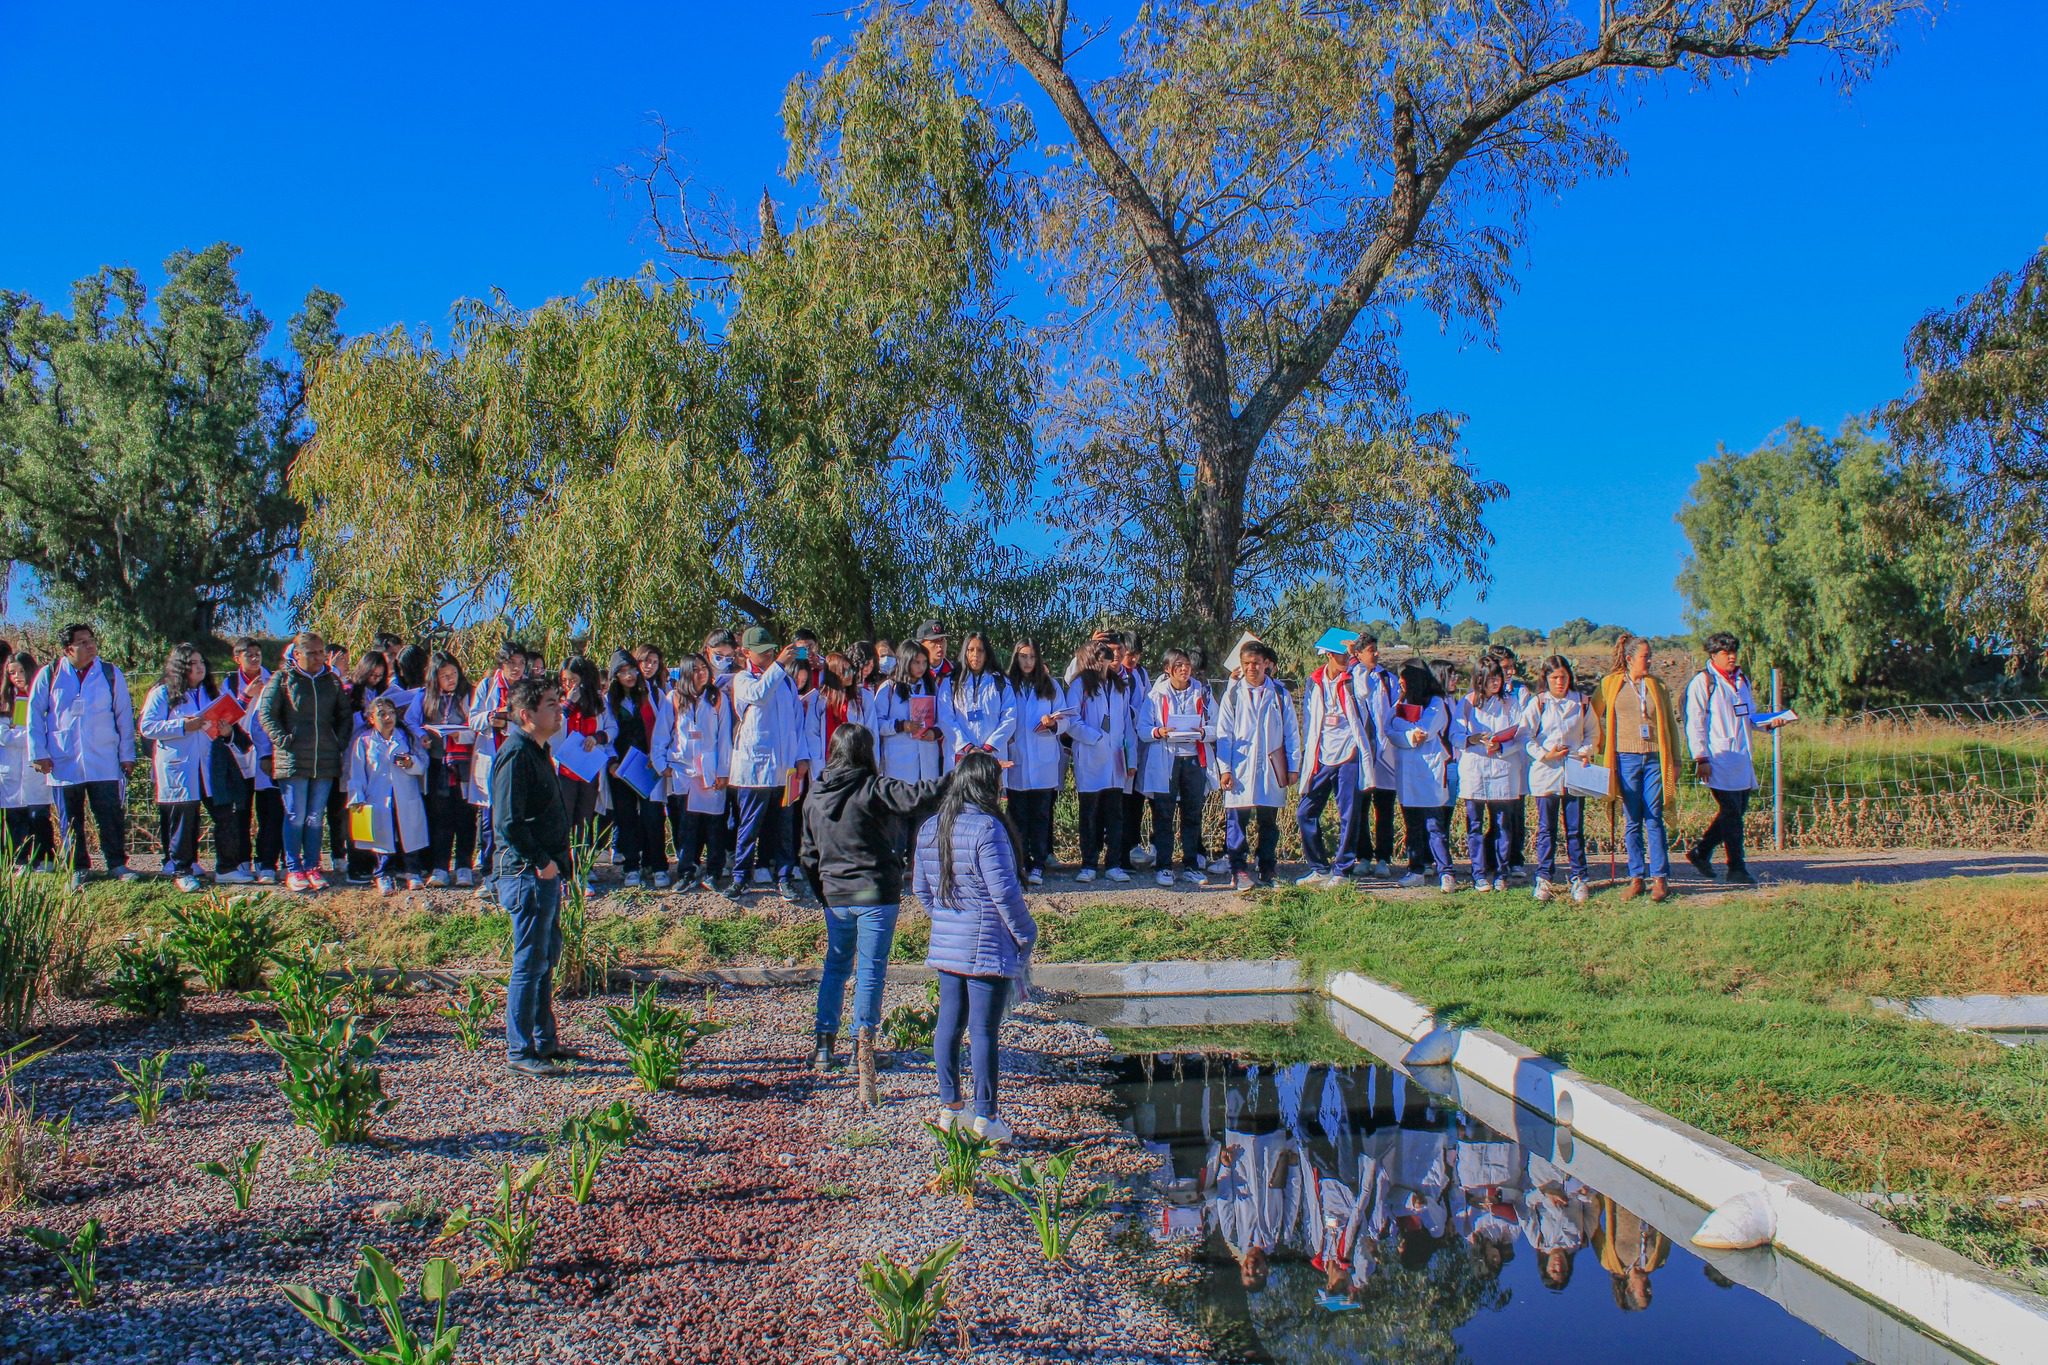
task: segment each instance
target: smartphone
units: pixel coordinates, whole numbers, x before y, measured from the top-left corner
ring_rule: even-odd
[[[795,646],[794,655],[795,659],[801,661],[808,661],[809,657],[809,650],[807,645],[799,645]]]

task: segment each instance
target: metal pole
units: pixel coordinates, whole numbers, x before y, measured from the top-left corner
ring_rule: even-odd
[[[1772,762],[1772,801],[1774,849],[1781,852],[1784,847],[1784,836],[1782,794],[1781,727],[1771,730]],[[1780,689],[1780,670],[1774,666],[1771,671],[1771,704],[1774,711],[1782,708]]]

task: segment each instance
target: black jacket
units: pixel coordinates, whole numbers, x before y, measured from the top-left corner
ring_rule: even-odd
[[[880,776],[868,770],[842,766],[828,768],[805,800],[800,865],[814,893],[828,906],[885,905],[897,903],[902,894],[903,870],[898,854],[900,821],[934,805],[947,779],[911,784]]]
[[[296,778],[339,779],[352,728],[347,693],[339,677],[327,668],[311,676],[294,667],[284,666],[273,672],[258,702],[256,718],[273,744],[273,778],[278,781]]]
[[[554,764],[546,745],[535,741],[515,726],[509,729],[491,764],[489,775],[490,815],[496,850],[496,874],[509,877],[537,871],[552,860],[565,878],[573,874],[569,822]]]

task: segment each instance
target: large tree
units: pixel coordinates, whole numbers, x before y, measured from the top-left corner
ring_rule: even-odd
[[[1039,260],[1068,311],[1045,329],[1054,378],[1046,424],[1061,461],[1053,517],[1098,548],[1107,535],[1118,580],[1158,590],[1179,621],[1217,637],[1291,578],[1340,571],[1404,613],[1484,571],[1483,506],[1497,493],[1462,462],[1454,416],[1408,409],[1398,348],[1401,320],[1418,306],[1447,326],[1489,339],[1534,202],[1624,162],[1611,128],[1644,79],[1662,72],[1699,84],[1806,50],[1831,58],[1844,84],[1863,76],[1888,53],[1893,23],[1920,0],[1357,0],[1154,0],[1127,20],[1083,16],[1066,0],[893,0],[872,5],[841,70],[869,44],[931,48],[989,105],[1018,108],[1008,87],[1020,81],[1066,130],[1047,156],[1006,161],[1034,215]],[[1618,281],[1613,298],[1641,297]]]
[[[1950,582],[1949,604],[1968,630],[2006,646],[2016,666],[2035,672],[2048,654],[2048,459],[2048,247],[2044,247],[2014,272],[2003,274],[1950,310],[1931,313],[1912,329],[1906,344],[1907,365],[1917,373],[1912,392],[1884,412],[1891,433],[1902,448],[1940,462],[1955,497],[1930,515],[1961,526],[1968,546],[1965,567]]]
[[[47,611],[93,620],[117,650],[133,653],[181,639],[207,640],[247,619],[277,592],[283,559],[296,545],[301,512],[286,486],[286,473],[305,436],[303,367],[335,345],[339,297],[314,289],[289,325],[290,359],[271,359],[262,354],[271,326],[240,289],[234,266],[240,249],[223,243],[168,258],[165,284],[153,300],[134,269],[109,267],[74,285],[68,317],[17,291],[0,291],[0,542],[13,562],[30,568]]]

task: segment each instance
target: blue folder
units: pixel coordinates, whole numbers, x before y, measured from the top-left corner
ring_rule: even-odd
[[[641,795],[643,799],[658,800],[662,785],[661,775],[655,771],[646,753],[636,747],[628,747],[624,755],[618,762],[617,775]]]

